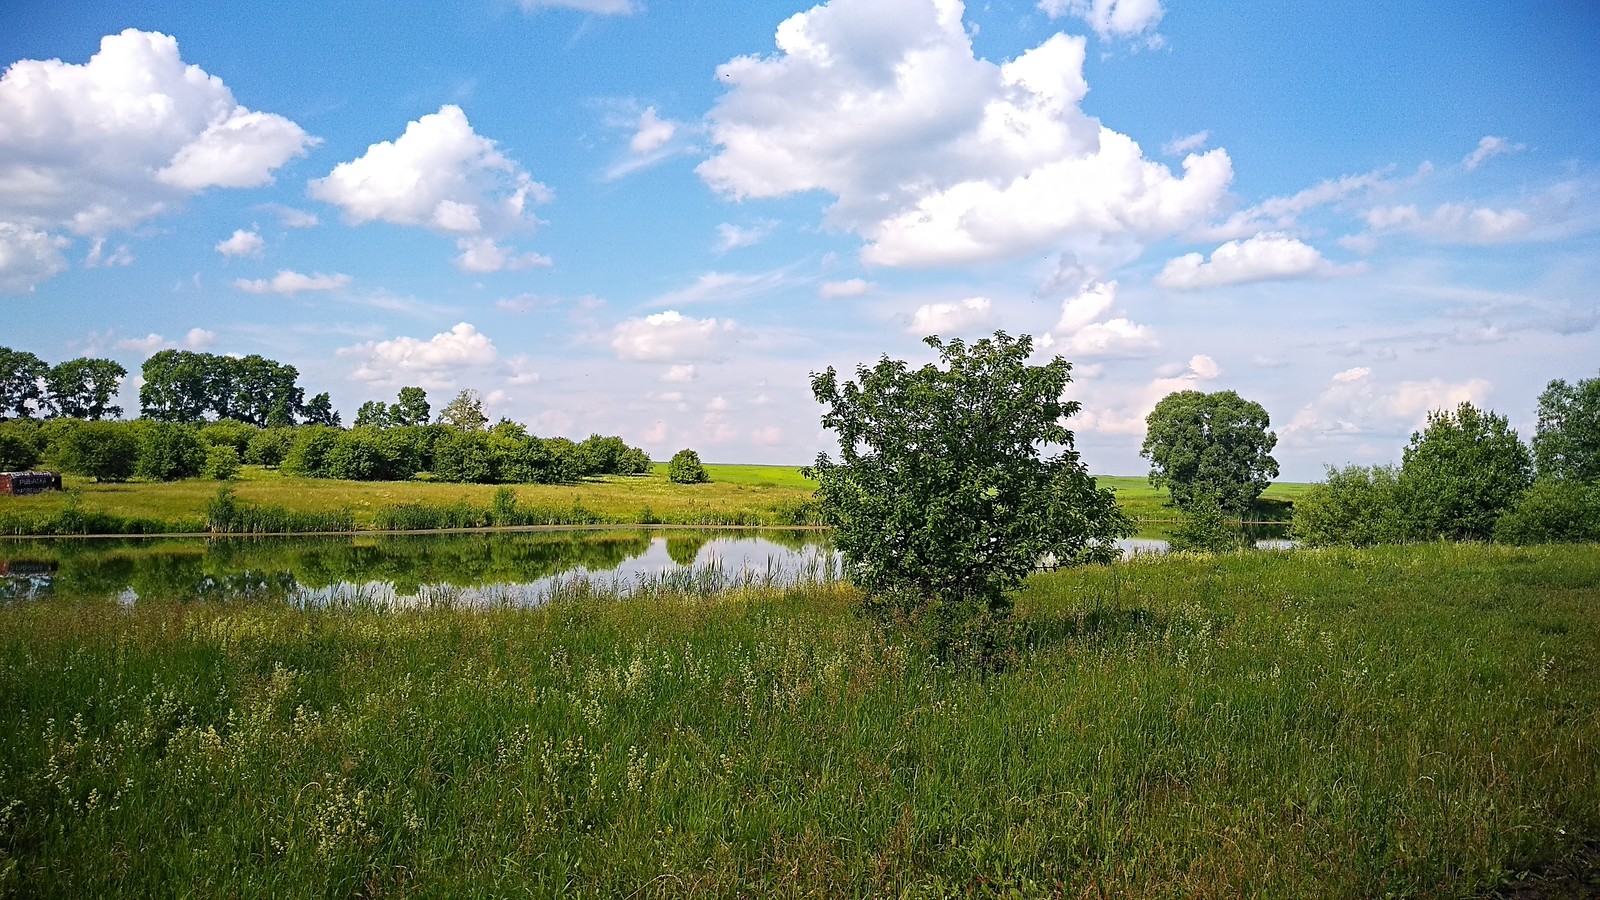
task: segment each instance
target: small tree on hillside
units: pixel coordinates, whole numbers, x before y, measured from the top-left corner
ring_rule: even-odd
[[[1061,397],[1070,377],[1070,364],[1059,357],[1044,366],[1028,365],[1033,341],[999,332],[972,345],[926,338],[942,362],[911,370],[906,362],[883,357],[875,367],[857,366],[857,381],[841,380],[833,368],[811,377],[814,396],[827,408],[821,423],[838,434],[839,461],[821,453],[805,474],[819,482],[815,496],[856,581],[876,606],[931,622],[939,652],[982,659],[993,624],[1010,614],[1010,593],[1048,555],[1063,565],[1116,558],[1115,539],[1132,531],[1110,491],[1098,488],[1074,448],[1074,435],[1063,424],[1080,406]]]
[[[696,451],[689,449],[684,449],[677,452],[670,460],[668,466],[668,477],[671,482],[682,484],[693,484],[706,483],[710,481],[709,476],[705,470]]]
[[[1454,412],[1438,411],[1429,414],[1423,431],[1414,433],[1404,453],[1397,493],[1412,529],[1421,536],[1485,541],[1492,536],[1496,520],[1516,503],[1532,482],[1532,457],[1504,417],[1463,402]]]
[[[1147,432],[1140,454],[1151,460],[1150,484],[1168,488],[1175,503],[1186,509],[1201,495],[1211,495],[1222,508],[1236,515],[1244,515],[1280,470],[1270,454],[1278,438],[1269,430],[1270,420],[1265,408],[1230,391],[1211,393],[1180,391],[1163,398],[1146,418]]]

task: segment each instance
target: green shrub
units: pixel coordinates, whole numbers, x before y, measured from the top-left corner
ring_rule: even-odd
[[[1405,448],[1398,484],[1398,500],[1407,517],[1408,529],[1421,537],[1440,537],[1456,540],[1486,540],[1492,537],[1496,520],[1516,502],[1532,483],[1533,458],[1505,417],[1464,402],[1454,411],[1430,412],[1424,431],[1413,433],[1409,447]]]
[[[30,420],[14,420],[0,423],[0,471],[22,471],[34,468],[42,457],[42,449],[38,426]]]
[[[676,453],[671,459],[668,466],[668,477],[671,482],[681,484],[691,484],[706,483],[710,481],[709,476],[703,466],[697,453],[691,449],[683,449]]]
[[[452,429],[436,440],[433,446],[434,460],[433,473],[442,480],[455,482],[488,484],[496,482],[493,451],[487,433]]]
[[[1175,552],[1223,552],[1239,550],[1249,543],[1239,522],[1229,517],[1220,504],[1215,494],[1203,492],[1191,495],[1179,523],[1170,536],[1170,549]]]
[[[242,458],[245,463],[269,467],[279,467],[294,443],[294,430],[290,428],[269,428],[257,431],[249,439]]]
[[[1392,466],[1366,467],[1351,465],[1341,469],[1328,468],[1325,480],[1315,485],[1295,501],[1291,533],[1295,539],[1308,546],[1365,546],[1401,542],[1408,539],[1404,513],[1398,502],[1398,471]]]
[[[72,473],[92,477],[101,482],[116,482],[125,481],[134,474],[140,455],[140,442],[127,423],[104,421],[79,423],[67,433],[60,450],[61,467]]]
[[[238,474],[240,467],[239,453],[231,444],[214,444],[207,450],[203,473],[208,478],[216,480],[230,480]]]
[[[200,428],[198,434],[201,441],[208,446],[226,445],[233,447],[237,455],[242,458],[246,453],[251,442],[260,431],[256,426],[232,419],[223,419],[205,425]]]
[[[329,447],[323,461],[324,477],[363,481],[386,480],[399,480],[410,476],[411,472],[401,472],[395,454],[393,441],[387,441],[379,430],[371,428],[354,428],[338,434]]]
[[[294,430],[292,443],[281,461],[281,467],[286,473],[306,477],[330,477],[327,472],[327,458],[342,432],[336,428],[325,426],[306,426]]]
[[[1496,522],[1494,536],[1496,541],[1514,544],[1557,543],[1590,543],[1600,541],[1600,485],[1541,478]]]
[[[206,450],[195,430],[189,426],[162,422],[139,422],[138,426],[139,448],[135,472],[139,477],[156,481],[171,481],[192,477],[200,473],[206,462]]]

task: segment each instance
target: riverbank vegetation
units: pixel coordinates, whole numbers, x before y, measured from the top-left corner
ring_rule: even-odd
[[[1019,591],[1006,664],[987,674],[934,664],[914,633],[887,630],[855,611],[857,590],[845,582],[758,586],[715,595],[667,588],[619,603],[578,582],[542,609],[383,609],[358,602],[308,610],[270,602],[197,603],[143,596],[128,608],[92,593],[0,605],[0,693],[11,704],[0,737],[0,896],[432,894],[640,897],[699,895],[1478,897],[1573,852],[1600,831],[1600,619],[1600,558],[1589,548],[1431,545],[1150,559],[1035,575]]]

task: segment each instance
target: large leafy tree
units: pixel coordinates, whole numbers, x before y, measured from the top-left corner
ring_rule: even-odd
[[[210,386],[212,382],[207,361],[210,355],[169,349],[157,352],[146,359],[141,368],[143,382],[139,394],[142,417],[158,421],[185,423],[200,421],[211,407]]]
[[[1532,456],[1504,417],[1463,402],[1455,411],[1430,412],[1424,430],[1414,433],[1404,452],[1398,486],[1398,499],[1416,533],[1429,537],[1486,540],[1492,536],[1496,520],[1516,503],[1532,482]]]
[[[1590,482],[1600,482],[1600,376],[1570,384],[1560,379],[1551,381],[1538,398],[1538,420],[1532,448],[1537,471],[1541,478]]]
[[[396,403],[389,406],[388,417],[392,424],[400,426],[423,426],[430,423],[431,408],[426,396],[426,392],[422,387],[408,386],[399,390]]]
[[[41,411],[44,380],[50,368],[43,360],[31,353],[0,346],[0,417],[11,416],[27,418]]]
[[[120,417],[123,409],[112,402],[127,371],[122,365],[108,359],[82,357],[53,366],[45,376],[48,404],[55,417],[95,420]]]
[[[1186,509],[1202,496],[1211,496],[1223,509],[1236,514],[1246,513],[1280,470],[1271,454],[1277,436],[1269,430],[1270,419],[1264,407],[1231,391],[1208,393],[1190,390],[1172,393],[1158,402],[1146,419],[1147,433],[1140,453],[1151,461],[1150,482],[1157,487],[1168,487],[1174,502]]]
[[[858,366],[855,381],[842,380],[833,368],[812,376],[813,394],[827,408],[821,422],[838,436],[839,460],[821,453],[807,474],[818,481],[817,498],[857,584],[870,594],[913,613],[1007,615],[1012,591],[1047,556],[1062,564],[1115,558],[1114,540],[1130,530],[1110,491],[1098,488],[1074,448],[1074,435],[1062,423],[1080,410],[1078,403],[1061,399],[1072,367],[1059,356],[1047,365],[1029,365],[1032,339],[999,333],[971,344],[927,338],[941,362],[912,369],[906,362],[883,357],[875,367]]]

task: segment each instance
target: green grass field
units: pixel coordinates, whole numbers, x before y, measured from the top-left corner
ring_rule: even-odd
[[[1600,555],[1591,547],[1506,548],[1437,545],[1147,560],[1035,576],[1019,598],[1019,637],[1007,669],[990,676],[932,666],[922,645],[853,613],[854,589],[841,583],[753,589],[718,595],[666,591],[621,603],[575,589],[545,609],[298,609],[271,603],[208,603],[67,596],[0,606],[0,896],[490,896],[1479,897],[1600,837]]]
[[[800,475],[800,467],[712,464],[706,467],[713,482],[699,485],[675,485],[666,479],[665,464],[657,463],[649,475],[628,478],[610,477],[569,485],[514,485],[517,502],[525,507],[559,510],[581,507],[602,522],[614,524],[660,523],[677,524],[798,524],[797,513],[807,505],[816,484]],[[291,477],[261,467],[245,467],[233,486],[242,503],[278,506],[304,513],[350,512],[357,528],[371,528],[378,510],[408,504],[445,505],[464,502],[487,508],[497,486],[420,481],[392,482],[359,482]],[[204,521],[206,502],[216,495],[220,482],[198,479],[166,483],[101,484],[72,476],[65,479],[70,492],[0,498],[0,532],[7,517],[47,517],[67,508],[75,496],[80,508],[127,518],[158,520],[181,530],[195,529]],[[1171,521],[1178,513],[1168,504],[1167,491],[1152,488],[1144,477],[1099,477],[1100,486],[1113,488],[1125,511],[1137,519],[1155,522]],[[1260,519],[1287,520],[1290,501],[1310,485],[1274,484],[1266,492]]]

